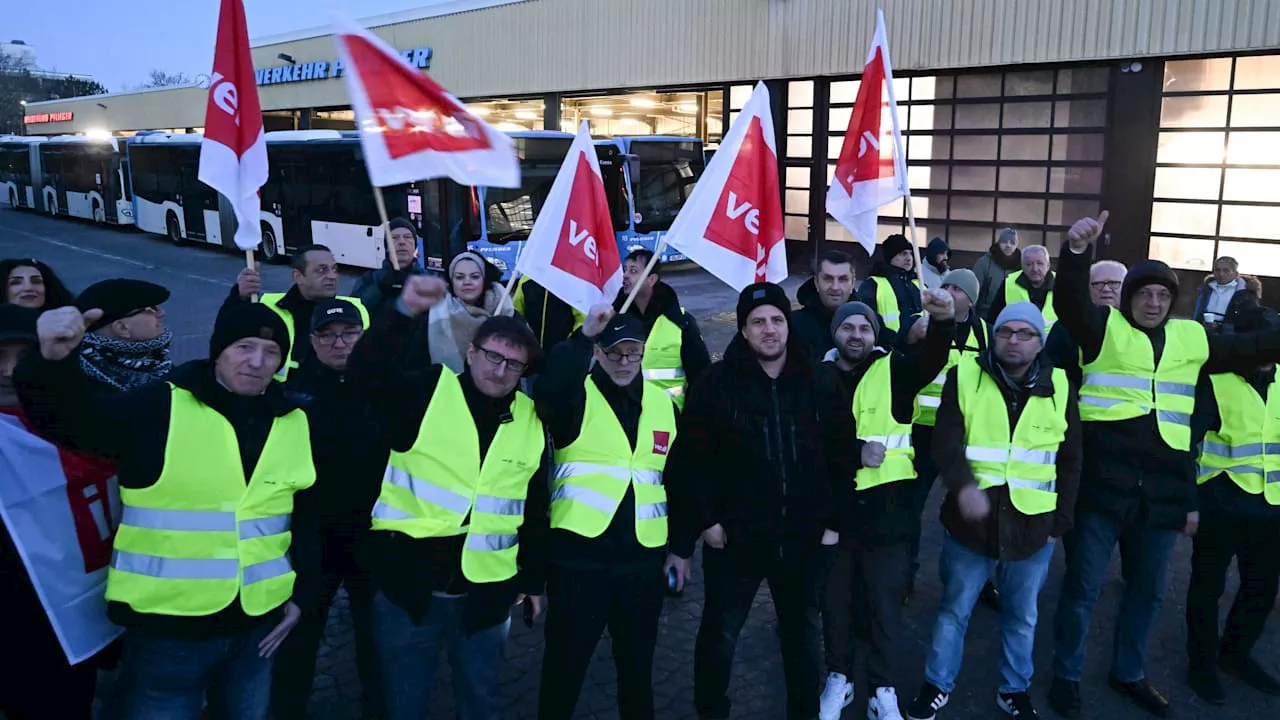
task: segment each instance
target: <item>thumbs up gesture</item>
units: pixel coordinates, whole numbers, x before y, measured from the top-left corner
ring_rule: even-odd
[[[1071,251],[1078,254],[1086,251],[1090,245],[1100,236],[1109,217],[1109,211],[1103,210],[1096,219],[1088,217],[1076,221],[1067,232],[1067,240]]]
[[[405,306],[415,316],[422,314],[444,299],[447,288],[445,282],[440,278],[430,275],[414,275],[406,278],[401,294],[401,299]]]
[[[53,361],[65,359],[79,345],[88,326],[100,319],[104,312],[100,309],[92,309],[82,313],[79,309],[73,306],[66,306],[41,313],[37,321],[37,335],[42,356],[46,359]]]

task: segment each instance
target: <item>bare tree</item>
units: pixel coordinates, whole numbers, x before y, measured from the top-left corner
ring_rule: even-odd
[[[153,88],[177,86],[183,86],[193,84],[193,80],[182,72],[172,73],[168,73],[158,69],[152,69],[149,74],[148,79],[141,87],[144,88]]]
[[[106,88],[94,81],[70,76],[56,77],[49,73],[34,73],[29,58],[0,52],[0,134],[18,133],[23,130],[24,103],[106,93]]]

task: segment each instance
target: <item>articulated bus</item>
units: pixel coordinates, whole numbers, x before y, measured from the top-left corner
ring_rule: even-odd
[[[39,188],[42,186],[38,147],[46,139],[39,137],[0,136],[0,198],[7,202],[11,208],[39,209],[38,202],[40,198]]]
[[[52,215],[69,216],[107,224],[124,225],[135,224],[128,178],[128,166],[121,148],[124,138],[93,138],[81,136],[56,136],[36,145],[42,180],[41,198],[44,211]]]
[[[634,249],[642,248],[653,251],[684,205],[705,168],[704,152],[701,140],[696,138],[664,136],[629,136],[597,141],[597,149],[607,148],[601,152],[602,164],[607,151],[620,157],[621,183],[614,183],[622,197],[610,197],[611,205],[616,202],[615,222],[616,238],[623,256]],[[660,257],[662,263],[686,259],[677,251],[666,246]],[[610,183],[606,181],[606,189],[610,190]]]

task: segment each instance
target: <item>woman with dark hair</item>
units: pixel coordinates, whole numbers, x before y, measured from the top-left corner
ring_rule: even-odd
[[[458,373],[463,372],[466,350],[471,344],[477,329],[490,317],[515,315],[514,307],[501,284],[501,271],[475,252],[468,251],[459,254],[450,261],[447,279],[449,292],[445,299],[430,309],[424,326],[431,359]]]
[[[4,283],[0,291],[0,304],[12,304],[41,311],[74,304],[75,297],[47,264],[34,259],[22,258],[0,260],[0,279]]]

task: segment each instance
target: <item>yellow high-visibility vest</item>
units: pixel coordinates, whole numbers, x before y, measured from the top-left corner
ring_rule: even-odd
[[[383,479],[381,492],[372,512],[372,530],[399,532],[417,539],[466,535],[461,562],[462,574],[473,583],[492,583],[509,579],[517,574],[518,531],[523,522],[528,486],[539,467],[546,448],[544,429],[529,398],[517,390],[511,406],[512,421],[501,423],[482,460],[479,437],[457,375],[445,368],[426,410],[416,440],[407,452],[391,452]]]
[[[879,442],[886,447],[885,459],[879,468],[860,467],[855,474],[855,490],[860,491],[885,484],[917,477],[913,463],[915,451],[912,444],[911,425],[900,423],[894,418],[892,411],[891,355],[885,355],[873,361],[856,388],[853,398],[852,409],[859,439],[868,442]]]
[[[287,329],[290,346],[290,356],[283,358],[283,363],[280,369],[275,375],[276,380],[282,382],[286,381],[290,370],[298,367],[299,363],[292,359],[293,348],[298,340],[292,313],[279,306],[279,301],[285,297],[286,293],[265,293],[260,296],[260,302],[274,311],[284,322]],[[361,315],[363,328],[367,330],[370,324],[370,316],[368,310],[358,298],[347,296],[336,296],[335,299],[348,301],[353,304]]]
[[[1191,451],[1191,433],[1190,426],[1199,371],[1209,356],[1207,337],[1200,323],[1175,319],[1168,320],[1164,328],[1165,340],[1160,362],[1156,367],[1151,341],[1142,331],[1134,327],[1115,308],[1107,308],[1108,315],[1101,349],[1096,358],[1082,368],[1083,375],[1079,398],[1081,419],[1085,422],[1118,421],[1141,417],[1155,410],[1159,432],[1165,443],[1174,450]]]
[[[636,538],[641,545],[651,548],[665,546],[668,536],[668,508],[663,476],[667,455],[676,438],[675,409],[668,395],[649,382],[643,383],[642,408],[634,451],[620,422],[589,375],[585,380],[586,402],[580,434],[570,445],[555,451],[551,489],[550,528],[570,531],[588,538],[598,537],[608,528],[629,487],[634,493]]]
[[[208,616],[229,607],[238,596],[244,613],[259,617],[285,603],[292,595],[295,577],[289,558],[294,493],[315,483],[308,422],[300,409],[275,418],[251,477],[246,484],[239,445],[233,427],[221,414],[202,403],[188,391],[171,385],[169,427],[162,472],[154,484],[144,489],[119,488],[124,512],[115,539],[106,592],[107,600],[128,604],[135,612],[175,616]]]
[[[1262,495],[1271,506],[1280,505],[1280,389],[1273,379],[1265,402],[1245,379],[1234,373],[1223,373],[1210,376],[1219,411],[1221,426],[1220,430],[1207,432],[1200,450],[1197,482],[1202,484],[1225,472],[1236,485],[1249,494]]]
[[[976,316],[976,311],[971,310],[976,320],[971,334],[972,346],[968,343],[962,348],[952,347],[949,353],[947,364],[917,396],[914,424],[930,427],[935,426],[937,411],[940,406],[946,378],[948,371],[960,363],[964,358],[977,356],[978,344],[975,336],[982,332],[984,343],[989,342],[991,334],[986,322]]]
[[[1051,397],[1030,396],[1011,434],[1008,407],[997,381],[982,369],[976,358],[970,358],[957,366],[957,396],[965,427],[965,454],[981,490],[1003,485],[1008,486],[1011,503],[1023,515],[1037,515],[1056,510],[1056,458],[1068,427],[1067,412],[1070,396],[1070,384],[1063,369],[1052,369],[1054,393]]]
[[[883,321],[886,328],[895,332],[899,330],[901,321],[899,303],[895,292],[889,279],[882,276],[872,276],[875,280],[877,310]],[[913,279],[912,284],[920,291],[920,285],[918,279]]]
[[[684,391],[686,387],[686,377],[682,362],[682,329],[664,315],[659,315],[650,330],[644,346],[644,354],[641,365],[642,374],[645,380],[667,393],[674,401],[677,407],[683,410],[684,404]]]
[[[1016,282],[1023,274],[1020,270],[1006,277],[1004,285],[1006,306],[1021,302],[1031,302],[1030,293]],[[1054,307],[1054,292],[1051,288],[1046,295],[1044,306],[1041,310],[1045,325],[1045,338],[1058,319]]]

